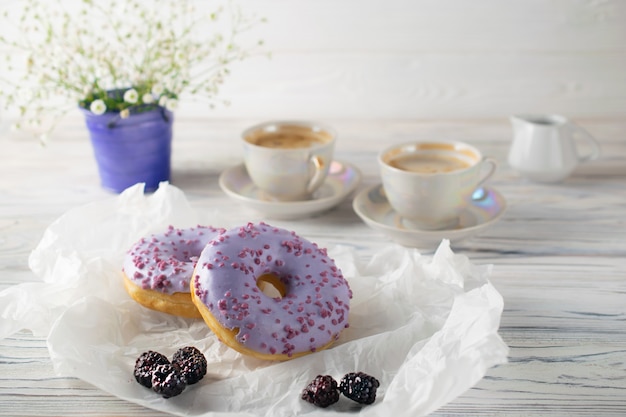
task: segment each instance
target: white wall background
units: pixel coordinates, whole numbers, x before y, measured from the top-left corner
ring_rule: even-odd
[[[223,89],[223,96],[233,101],[231,107],[211,111],[211,117],[296,118],[376,118],[399,119],[448,118],[493,118],[521,112],[557,112],[573,117],[626,116],[626,0],[240,0],[243,7],[267,17],[268,22],[256,31],[273,55],[273,59],[257,58],[233,67],[233,74]]]
[[[213,110],[194,104],[182,105],[178,117],[270,119],[276,118],[353,119],[394,119],[498,118],[521,112],[553,112],[575,117],[626,117],[626,0],[234,0],[247,11],[267,17],[268,21],[253,32],[254,37],[263,39],[273,58],[257,57],[232,66],[233,73],[224,86],[221,97],[231,101],[233,105]],[[213,1],[198,0],[197,4],[213,10]]]

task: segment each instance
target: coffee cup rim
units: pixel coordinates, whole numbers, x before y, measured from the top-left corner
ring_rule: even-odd
[[[315,145],[307,149],[323,147],[335,142],[337,138],[337,130],[327,124],[312,120],[300,120],[278,119],[276,120],[271,120],[255,124],[245,129],[244,130],[241,135],[241,140],[251,147],[266,149],[265,147],[249,142],[246,138],[251,133],[261,130],[265,130],[269,127],[274,126],[292,126],[309,128],[315,132],[316,127],[320,131],[324,131],[330,134],[331,138],[328,142]],[[283,149],[283,151],[294,151],[287,149]]]
[[[397,172],[404,173],[408,175],[421,176],[448,175],[452,175],[472,169],[478,165],[484,158],[484,156],[480,150],[474,146],[466,142],[455,140],[419,140],[415,141],[409,141],[388,146],[378,153],[378,163],[392,171]],[[390,152],[396,149],[400,150],[426,144],[449,145],[453,145],[455,148],[460,147],[468,149],[475,155],[475,161],[470,166],[450,172],[428,173],[411,172],[394,167],[387,162],[384,157]]]

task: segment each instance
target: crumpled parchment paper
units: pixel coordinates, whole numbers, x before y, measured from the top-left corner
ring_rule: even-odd
[[[50,355],[57,374],[80,378],[120,398],[179,416],[248,416],[341,415],[358,413],[364,416],[421,416],[430,413],[466,391],[483,377],[488,368],[506,362],[508,349],[497,333],[503,306],[503,299],[489,280],[491,267],[473,265],[467,257],[453,253],[445,239],[432,256],[425,257],[415,250],[393,245],[369,259],[362,259],[349,247],[328,247],[328,251],[349,281],[354,294],[350,312],[350,326],[331,349],[282,363],[266,362],[243,356],[219,342],[202,320],[184,319],[142,308],[126,294],[121,281],[122,260],[127,249],[142,236],[164,230],[170,223],[180,228],[203,224],[230,227],[217,213],[197,213],[178,188],[164,183],[154,194],[144,195],[142,186],[138,185],[111,199],[73,209],[51,224],[30,257],[30,268],[43,282],[18,285],[0,292],[0,338],[24,329],[46,337]],[[175,398],[165,399],[134,381],[133,370],[135,359],[145,350],[156,350],[170,357],[179,347],[194,345],[204,352],[209,364],[207,376]],[[377,377],[381,383],[375,405],[361,406],[343,397],[333,406],[322,410],[300,399],[300,391],[318,374],[328,374],[339,380],[345,373],[361,370]]]

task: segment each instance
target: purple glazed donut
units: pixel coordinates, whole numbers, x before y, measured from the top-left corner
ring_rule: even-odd
[[[136,242],[127,253],[123,262],[124,283],[127,291],[132,298],[146,307],[171,314],[187,317],[201,317],[191,300],[190,289],[190,283],[197,259],[208,242],[226,230],[205,226],[200,226],[184,229],[177,229],[170,225],[164,233],[154,234],[143,238]]]
[[[209,327],[223,342],[241,353],[264,359],[275,360],[286,360],[328,348],[338,337],[340,332],[348,326],[349,305],[352,294],[348,283],[325,250],[292,232],[263,223],[250,224],[220,233],[202,252],[197,264],[192,283],[192,299]]]

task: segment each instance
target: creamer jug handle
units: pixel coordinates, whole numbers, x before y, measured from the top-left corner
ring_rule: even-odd
[[[581,127],[577,125],[570,123],[570,128],[574,137],[578,136],[586,140],[590,144],[592,148],[590,153],[584,156],[579,156],[579,162],[586,162],[597,159],[600,155],[601,151],[599,142],[588,131]]]

